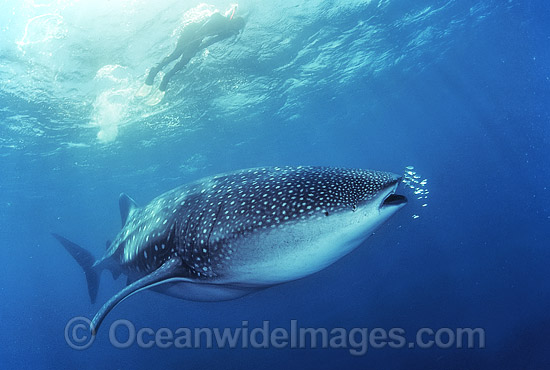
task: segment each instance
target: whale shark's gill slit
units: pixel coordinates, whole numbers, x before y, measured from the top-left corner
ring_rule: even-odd
[[[202,268],[197,273],[198,276],[207,276],[209,263],[208,265],[209,252],[210,253],[207,243],[207,240],[204,239],[204,232],[206,224],[204,226],[203,223],[204,219],[207,212],[204,208],[200,212],[200,214],[197,219],[195,235],[200,235],[195,242],[194,248],[198,250],[197,255],[200,255]],[[203,250],[206,249],[206,252]]]
[[[211,254],[211,248],[210,241],[211,235],[214,229],[219,216],[223,208],[223,204],[220,204],[214,218],[213,218],[212,222],[212,226],[210,229],[206,242],[206,246],[208,258],[208,262],[211,262],[211,257],[210,252]]]
[[[183,229],[183,234],[181,237],[181,244],[183,247],[182,253],[184,257],[183,259],[184,263],[187,263],[189,268],[192,268],[192,265],[190,265],[186,262],[192,260],[192,251],[191,240],[189,236],[189,228],[195,212],[194,208],[191,212],[190,210],[190,215],[185,222],[185,226]]]
[[[177,242],[178,234],[178,222],[179,221],[175,220],[171,227],[169,231],[166,243],[168,246],[168,251],[172,250],[173,248],[176,252],[172,255],[168,254],[168,257],[165,257],[168,259],[172,257],[181,255],[181,251],[177,248],[178,244]]]

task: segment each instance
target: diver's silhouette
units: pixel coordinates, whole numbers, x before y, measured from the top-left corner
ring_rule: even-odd
[[[199,22],[189,24],[184,28],[174,51],[157,65],[150,70],[144,85],[138,92],[136,96],[143,97],[147,96],[151,92],[153,83],[156,76],[166,65],[180,58],[173,68],[165,74],[159,86],[158,91],[155,91],[147,101],[146,104],[151,105],[156,105],[163,99],[168,83],[175,73],[182,69],[198,52],[217,42],[238,34],[243,28],[245,24],[244,18],[239,16],[234,16],[237,6],[233,5],[224,16],[217,11],[209,17]]]

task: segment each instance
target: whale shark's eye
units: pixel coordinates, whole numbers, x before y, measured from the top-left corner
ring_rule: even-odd
[[[329,212],[327,211],[325,211],[325,216],[329,216]]]
[[[353,204],[355,205],[352,205],[352,211],[355,212],[357,208],[357,205]]]

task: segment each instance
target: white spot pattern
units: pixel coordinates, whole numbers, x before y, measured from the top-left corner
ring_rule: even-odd
[[[248,233],[276,229],[289,222],[301,222],[309,218],[326,217],[338,212],[352,209],[376,196],[380,190],[395,183],[397,179],[391,173],[365,170],[318,167],[272,167],[245,170],[209,178],[176,188],[156,198],[146,206],[134,212],[113,244],[120,253],[120,263],[130,269],[146,272],[150,272],[172,257],[178,256],[182,258],[187,269],[183,274],[194,278],[207,279],[216,276],[216,270],[231,261],[234,245],[233,241]]]

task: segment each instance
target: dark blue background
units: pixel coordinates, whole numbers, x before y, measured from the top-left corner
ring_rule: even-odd
[[[108,148],[110,155],[90,156],[88,149],[65,151],[63,155],[34,157],[27,153],[50,150],[51,142],[29,144],[26,149],[1,157],[2,172],[0,184],[2,253],[0,322],[2,329],[1,368],[209,369],[282,368],[332,369],[337,368],[472,369],[542,369],[550,367],[549,273],[550,199],[548,194],[549,178],[550,27],[547,18],[550,10],[545,2],[539,1],[500,10],[482,24],[454,34],[451,48],[443,55],[424,54],[418,63],[427,67],[410,72],[397,70],[354,82],[347,91],[315,90],[304,105],[299,122],[285,123],[268,114],[253,125],[244,116],[242,125],[225,122],[213,116],[210,128],[175,136],[164,144],[133,151],[140,134],[127,133]],[[266,349],[229,350],[115,349],[109,344],[107,331],[100,331],[93,348],[78,353],[64,344],[63,328],[71,316],[91,316],[124,283],[104,274],[97,304],[90,306],[82,271],[48,233],[58,232],[90,249],[99,257],[105,241],[119,230],[117,198],[120,191],[127,192],[142,204],[170,188],[205,175],[253,166],[301,164],[357,167],[399,171],[412,163],[429,181],[430,197],[426,209],[408,192],[411,201],[362,246],[331,267],[311,277],[229,302],[201,303],[183,301],[149,292],[138,294],[116,308],[104,323],[105,329],[114,319],[127,318],[140,327],[237,327],[246,319],[252,328],[269,319],[272,327],[288,327],[291,319],[297,319],[301,327],[403,327],[410,334],[423,327],[482,327],[486,333],[486,349],[370,349],[364,357],[353,357],[346,350]],[[197,171],[181,176],[173,170],[196,152],[206,158]],[[4,94],[1,100],[14,111],[33,112],[43,108]],[[139,171],[154,166],[154,171]]]

